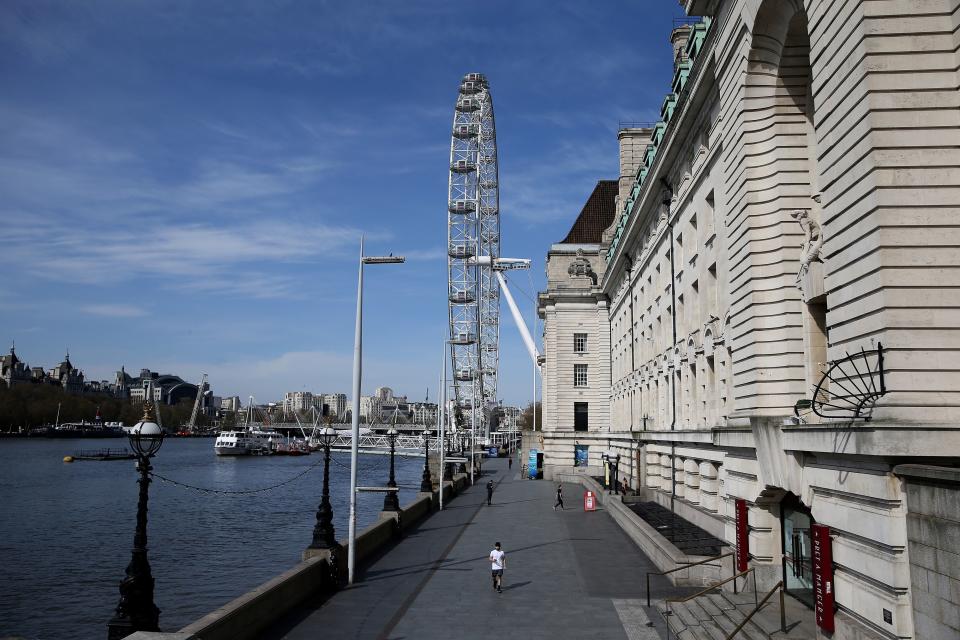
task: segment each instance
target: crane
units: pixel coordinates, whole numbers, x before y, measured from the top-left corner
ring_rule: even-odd
[[[207,373],[203,373],[202,378],[198,386],[195,400],[190,419],[187,427],[187,431],[192,434],[195,432],[195,427],[202,398],[204,394],[204,389],[207,377]]]

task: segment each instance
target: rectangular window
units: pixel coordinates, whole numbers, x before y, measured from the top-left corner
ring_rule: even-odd
[[[587,364],[574,364],[574,387],[587,387]]]
[[[588,431],[588,403],[575,402],[574,405],[574,431]]]
[[[583,353],[587,351],[586,344],[587,346],[587,333],[574,333],[574,353]]]

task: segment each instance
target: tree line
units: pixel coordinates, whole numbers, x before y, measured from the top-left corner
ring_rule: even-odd
[[[82,395],[66,393],[61,387],[44,384],[22,384],[8,388],[0,383],[0,431],[14,432],[55,423],[59,411],[59,422],[94,422],[99,408],[101,419],[105,422],[121,422],[127,426],[139,422],[143,414],[142,405],[132,403],[127,399],[116,398],[106,394],[88,393]],[[162,424],[168,429],[174,429],[188,422],[192,411],[193,400],[185,399],[175,406],[159,406]],[[197,425],[205,425],[210,420],[202,414],[197,417]]]

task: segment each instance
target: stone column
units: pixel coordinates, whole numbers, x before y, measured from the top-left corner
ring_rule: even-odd
[[[648,452],[646,455],[646,467],[647,471],[646,478],[646,485],[650,488],[660,488],[661,484],[661,478],[660,455],[653,452]]]
[[[661,477],[660,488],[668,492],[671,490],[671,456],[664,454],[660,454],[660,473]]]
[[[687,459],[684,463],[685,498],[693,504],[699,504],[701,500],[700,483],[699,465],[696,460],[691,459]]]
[[[717,465],[708,461],[704,461],[699,464],[700,487],[700,503],[702,507],[709,511],[714,512],[718,512],[718,472]]]
[[[685,498],[686,493],[685,490],[685,485],[684,462],[681,458],[677,457],[674,462],[675,485],[674,489],[676,498]]]

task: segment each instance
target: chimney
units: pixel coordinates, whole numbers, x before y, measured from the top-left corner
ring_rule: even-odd
[[[692,27],[688,24],[683,24],[673,29],[671,33],[671,43],[673,47],[673,67],[675,73],[680,61],[686,58],[686,47]]]
[[[628,197],[635,180],[637,172],[643,161],[652,131],[650,127],[629,127],[620,129],[618,136],[620,154],[619,158],[620,170],[617,209],[618,214]]]

